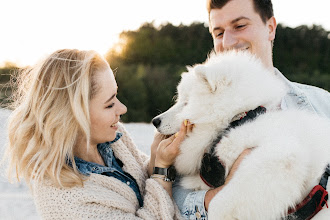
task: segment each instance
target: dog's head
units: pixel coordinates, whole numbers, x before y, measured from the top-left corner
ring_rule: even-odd
[[[180,82],[177,88],[178,98],[176,104],[165,112],[155,117],[152,121],[159,132],[168,135],[176,133],[178,131],[183,120],[188,119],[197,126],[201,124],[208,125],[218,129],[227,126],[231,121],[235,115],[254,109],[260,105],[273,108],[274,106],[279,104],[281,99],[285,94],[284,86],[274,73],[268,70],[262,65],[261,61],[250,54],[246,52],[229,52],[217,55],[212,54],[208,60],[202,64],[198,64],[192,67],[188,67],[188,72],[183,74]]]

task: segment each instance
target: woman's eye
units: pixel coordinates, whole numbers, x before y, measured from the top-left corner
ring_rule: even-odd
[[[111,104],[105,108],[112,108],[114,105],[114,103]]]

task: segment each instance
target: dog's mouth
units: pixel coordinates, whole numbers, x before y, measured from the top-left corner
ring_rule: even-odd
[[[165,119],[159,116],[156,117],[152,119],[152,123],[159,133],[163,135],[166,138],[170,137],[176,134],[180,130],[180,126],[178,124],[174,123],[173,124],[173,120]]]
[[[168,133],[165,134],[159,131],[158,132],[160,133],[165,137],[163,138],[167,138],[166,139],[176,134],[178,132],[171,134],[166,134]]]
[[[179,131],[173,133],[173,131],[171,132],[163,130],[157,129],[158,132],[164,136],[164,138],[168,138],[178,133]]]

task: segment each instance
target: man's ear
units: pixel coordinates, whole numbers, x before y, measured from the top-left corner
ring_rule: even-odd
[[[274,16],[272,17],[267,21],[267,25],[269,32],[269,40],[272,41],[276,38],[275,37],[277,25],[275,17]]]
[[[217,90],[217,86],[213,83],[208,80],[206,72],[206,67],[202,65],[197,65],[194,67],[194,71],[198,79],[200,80],[209,88],[212,93],[216,91]]]

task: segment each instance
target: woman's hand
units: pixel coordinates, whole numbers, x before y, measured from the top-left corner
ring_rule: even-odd
[[[174,135],[170,136],[161,134],[158,132],[156,132],[154,138],[153,142],[151,146],[151,155],[148,167],[148,173],[150,177],[153,171],[153,167],[156,165],[155,164],[156,155],[158,151],[157,164],[156,166],[166,168],[170,166],[174,161],[174,160],[179,153],[179,147],[181,143],[184,139],[186,135],[190,133],[192,130],[194,125],[192,124],[187,120],[185,120],[182,124],[180,128],[180,131],[178,132]]]
[[[149,163],[148,168],[148,175],[151,176],[155,162],[155,160],[157,149],[161,141],[169,137],[170,136],[164,135],[162,134],[157,131],[155,133],[153,142],[151,146],[151,154]]]
[[[179,132],[166,139],[161,141],[157,149],[155,161],[155,166],[159,167],[163,167],[166,168],[173,164],[175,159],[178,155],[180,152],[180,148],[179,148],[182,142],[185,138],[187,134],[191,132],[193,128],[193,123],[192,125],[189,121],[185,120],[181,125],[180,130]]]
[[[162,140],[159,144],[156,150],[154,166],[163,168],[167,168],[174,163],[175,159],[178,155],[180,153],[180,149],[179,148],[182,142],[185,138],[187,134],[191,132],[193,128],[193,124],[189,123],[186,119],[182,124],[179,132],[166,139]],[[161,184],[171,197],[172,197],[172,182],[168,182],[160,179],[158,178],[154,178],[154,180]],[[152,171],[151,167],[154,168],[151,165],[152,161],[152,157],[149,164],[149,175],[151,175]],[[158,138],[159,137],[155,137],[154,143],[156,143]]]

